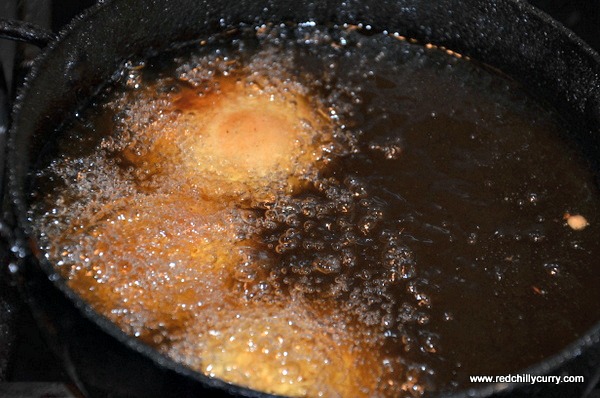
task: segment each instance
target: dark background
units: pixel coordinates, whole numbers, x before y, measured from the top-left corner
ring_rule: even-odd
[[[44,343],[26,306],[22,304],[12,288],[0,279],[0,382],[24,382],[33,387],[20,396],[65,396],[63,392],[45,393],[34,387],[33,382],[61,382],[73,389],[64,370],[59,362]],[[27,20],[56,32],[75,15],[96,1],[89,0],[0,0],[0,18]],[[600,0],[530,0],[531,4],[545,11],[573,31],[596,50],[600,52]],[[0,40],[0,91],[3,85],[2,74],[7,84],[8,97],[14,95],[15,89],[19,85],[28,60],[35,56],[38,50],[30,46]],[[5,254],[0,253],[0,266],[7,269],[8,262]],[[600,391],[595,391],[587,398],[600,398]],[[0,383],[0,397],[7,392],[3,391]],[[70,392],[76,396],[77,392]]]

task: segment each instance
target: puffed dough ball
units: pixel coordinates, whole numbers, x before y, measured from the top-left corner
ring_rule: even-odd
[[[271,199],[277,193],[292,193],[302,179],[307,178],[319,168],[324,147],[331,137],[331,126],[322,109],[313,109],[319,105],[309,102],[305,95],[296,91],[292,85],[277,87],[264,87],[244,79],[222,78],[215,82],[217,89],[191,97],[185,93],[179,101],[182,112],[177,121],[177,128],[180,132],[178,140],[184,166],[183,171],[190,179],[203,188],[203,192],[210,196],[217,195],[248,197],[261,200]]]
[[[192,334],[204,337],[181,341],[182,345],[173,347],[171,354],[194,358],[199,362],[193,366],[200,368],[208,375],[239,385],[274,394],[295,397],[376,397],[384,371],[377,344],[360,337],[356,329],[333,324],[334,307],[325,303],[313,304],[291,298],[287,300],[264,300],[245,304],[241,303],[227,310],[230,315],[214,321],[210,330]]]

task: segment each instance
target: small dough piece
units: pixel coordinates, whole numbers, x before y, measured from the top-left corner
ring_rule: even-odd
[[[588,226],[589,224],[585,217],[581,215],[569,215],[567,218],[567,225],[574,230],[582,230]]]

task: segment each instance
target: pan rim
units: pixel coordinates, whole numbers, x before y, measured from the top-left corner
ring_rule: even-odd
[[[17,126],[13,125],[8,132],[7,171],[7,194],[10,202],[14,207],[14,213],[16,220],[15,241],[11,244],[21,252],[23,257],[36,262],[52,282],[86,318],[99,326],[105,332],[128,347],[151,359],[156,364],[198,381],[210,387],[222,389],[238,395],[252,397],[277,397],[266,393],[231,384],[219,379],[211,378],[180,363],[122,331],[118,326],[96,311],[67,285],[66,281],[58,276],[52,264],[44,258],[33,254],[28,246],[27,237],[31,229],[26,217],[27,207],[26,193],[24,188],[12,172],[19,162],[16,147],[18,132]],[[70,35],[76,35],[89,19],[93,18],[99,13],[108,12],[116,4],[123,3],[128,0],[106,0],[91,7],[77,17],[59,32],[58,39],[50,43],[35,60],[23,84],[19,89],[12,112],[12,121],[18,120],[22,111],[23,98],[32,94],[30,88],[32,82],[44,73],[44,66],[49,55],[65,42]],[[600,320],[589,330],[557,353],[517,373],[528,373],[534,375],[548,374],[557,368],[580,355],[582,351],[600,344]],[[576,45],[584,54],[600,65],[600,55],[572,32],[546,14],[522,0],[503,0],[500,2],[513,4],[525,13],[540,20]],[[448,393],[439,393],[445,397],[462,397],[485,396],[500,392],[510,392],[519,387],[520,383],[493,383]]]

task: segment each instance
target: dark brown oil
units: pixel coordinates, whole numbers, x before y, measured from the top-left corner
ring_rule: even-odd
[[[77,118],[61,140],[60,153],[39,170],[32,212],[43,248],[90,208],[91,201],[113,201],[139,192],[166,194],[182,188],[157,175],[135,172],[121,151],[135,127],[171,118],[166,110],[169,94],[204,85],[214,73],[223,74],[242,66],[300,83],[325,106],[337,130],[324,168],[295,195],[278,195],[274,201],[229,201],[229,205],[243,212],[242,231],[265,261],[259,265],[239,262],[233,287],[244,300],[260,300],[267,296],[301,297],[313,303],[334,303],[339,313],[368,339],[381,342],[381,360],[388,364],[389,388],[381,393],[387,396],[418,396],[422,393],[470,387],[468,375],[501,375],[514,373],[557,353],[600,319],[600,274],[597,269],[600,195],[591,170],[567,140],[568,131],[557,115],[541,106],[513,82],[476,63],[438,49],[412,44],[393,36],[350,29],[303,27],[258,29],[256,35],[238,34],[214,37],[199,46],[145,61],[139,67],[128,65],[121,78],[87,111]],[[582,214],[591,224],[583,230],[571,230],[563,215]],[[128,102],[147,95],[151,91],[150,110],[137,115]],[[77,264],[77,258],[51,258],[60,266]]]

